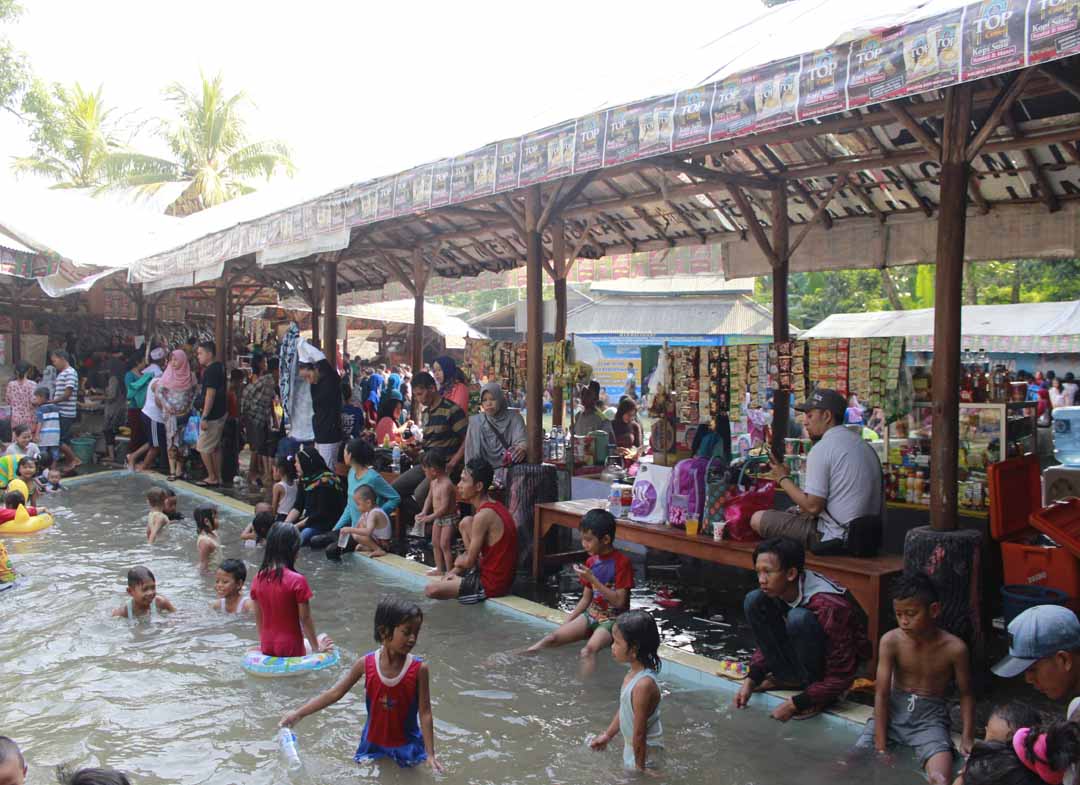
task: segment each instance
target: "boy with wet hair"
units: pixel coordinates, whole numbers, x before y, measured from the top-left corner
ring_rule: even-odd
[[[613,547],[616,525],[615,517],[608,510],[592,509],[584,516],[580,525],[582,547],[589,556],[584,566],[575,564],[574,569],[583,587],[582,597],[563,625],[529,648],[527,652],[535,652],[545,648],[560,646],[579,640],[589,639],[580,654],[583,659],[594,659],[597,653],[613,643],[612,629],[618,616],[629,608],[630,591],[634,586],[633,566],[628,557]]]
[[[0,785],[24,785],[27,772],[27,765],[19,747],[12,739],[6,736],[0,736]]]
[[[138,565],[129,569],[127,576],[127,593],[129,597],[125,604],[117,608],[112,612],[112,616],[133,620],[140,617],[148,617],[153,618],[158,612],[172,612],[176,610],[173,604],[165,597],[156,593],[156,578],[150,569],[142,565]]]
[[[57,768],[56,774],[58,785],[131,785],[130,780],[122,773],[112,768],[84,768],[75,770],[62,766]]]
[[[931,785],[943,785],[951,780],[954,757],[948,706],[945,697],[951,683],[955,680],[960,696],[962,721],[961,750],[966,755],[973,745],[975,703],[972,691],[968,649],[964,641],[937,626],[941,608],[936,589],[929,577],[922,573],[906,572],[895,583],[893,604],[898,626],[881,638],[877,673],[874,716],[867,724],[857,744],[859,748],[874,747],[879,754],[887,754],[892,745],[912,746]]]
[[[167,495],[164,489],[156,486],[147,491],[146,496],[150,509],[147,515],[147,527],[146,531],[148,543],[153,544],[160,533],[170,521],[165,509]]]

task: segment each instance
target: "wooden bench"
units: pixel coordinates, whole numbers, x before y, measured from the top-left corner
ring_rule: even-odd
[[[806,566],[836,581],[848,589],[867,615],[869,637],[873,647],[871,673],[875,672],[878,642],[882,633],[881,621],[892,613],[891,603],[885,593],[892,576],[903,571],[903,559],[898,556],[881,556],[873,558],[821,557],[806,553]],[[617,519],[616,538],[663,551],[750,570],[754,568],[752,554],[757,544],[724,540],[718,541],[702,536],[687,536],[684,530],[663,525],[643,524],[624,519]],[[560,563],[581,559],[581,552],[549,555],[543,554],[543,538],[554,525],[578,530],[582,516],[594,508],[606,508],[606,499],[584,500],[537,504],[534,513],[534,530],[533,577],[539,581],[544,563]]]

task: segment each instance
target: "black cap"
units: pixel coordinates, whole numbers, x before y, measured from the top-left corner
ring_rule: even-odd
[[[796,411],[804,412],[814,409],[829,411],[833,413],[839,423],[842,419],[847,407],[847,401],[841,394],[834,390],[828,389],[816,389],[803,403],[795,406]]]

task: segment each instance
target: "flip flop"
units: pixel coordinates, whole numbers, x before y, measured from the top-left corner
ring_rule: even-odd
[[[168,475],[166,478],[168,482],[176,482],[179,478],[175,475]]]

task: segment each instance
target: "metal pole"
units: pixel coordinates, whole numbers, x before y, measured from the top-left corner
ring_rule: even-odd
[[[785,342],[790,340],[788,309],[789,258],[789,227],[786,190],[782,184],[773,191],[772,214],[772,247],[776,258],[773,271],[773,342]],[[783,456],[789,413],[789,393],[774,386],[772,434],[772,449],[776,455]]]
[[[532,186],[525,191],[525,229],[527,277],[527,350],[529,358],[526,380],[527,440],[528,462],[532,464],[542,463],[543,413],[543,272],[541,238],[538,220],[540,213],[540,186]]]
[[[555,272],[554,283],[555,318],[554,337],[555,342],[566,341],[567,303],[567,266],[569,261],[566,257],[565,227],[562,218],[556,218],[551,222],[552,254],[553,268]],[[553,425],[561,428],[563,424],[563,389],[561,383],[555,383],[552,389]]]

